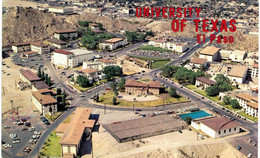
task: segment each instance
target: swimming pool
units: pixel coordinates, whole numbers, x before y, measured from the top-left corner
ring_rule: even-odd
[[[208,113],[203,110],[199,111],[190,113],[184,114],[179,115],[179,117],[182,117],[180,118],[185,119],[185,116],[189,116],[193,119],[201,118],[209,116],[210,116],[212,115]]]

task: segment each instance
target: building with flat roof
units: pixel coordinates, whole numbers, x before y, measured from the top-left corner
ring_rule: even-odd
[[[247,75],[248,67],[246,66],[234,65],[236,66],[233,66],[228,74],[228,78],[229,77],[231,81],[239,83],[243,83],[245,80]]]
[[[93,80],[94,79],[103,79],[104,77],[103,78],[99,76],[105,76],[103,75],[102,75],[102,71],[100,70],[94,69],[84,68],[86,69],[76,70],[74,72],[74,81],[76,81],[78,76],[84,76],[88,78],[91,85]]]
[[[68,39],[74,39],[78,38],[78,32],[79,31],[70,29],[68,30],[58,30],[54,32],[54,37],[60,40],[63,38]]]
[[[43,89],[49,89],[50,87],[43,81],[34,81],[36,82],[32,82],[32,91],[37,91]]]
[[[103,50],[114,50],[120,47],[124,46],[128,44],[127,40],[120,38],[111,38],[113,39],[106,40],[100,43],[99,44],[99,48]]]
[[[51,38],[51,39],[46,40],[53,46],[59,49],[63,49],[67,47],[67,43],[61,40],[55,38]]]
[[[19,43],[14,43],[12,46],[12,51],[16,53],[25,52],[32,50],[31,49],[31,47],[30,42],[23,42]]]
[[[160,94],[160,88],[161,90],[160,82],[158,81],[151,81],[148,83],[142,83],[135,81],[137,80],[132,79],[128,79],[125,84],[125,92],[129,94],[138,94],[142,95],[151,94]]]
[[[57,106],[57,101],[54,97],[57,93],[53,90],[46,89],[42,89],[37,91],[36,91],[32,93],[32,100],[33,104],[34,104],[41,114],[49,114],[53,112],[57,112],[58,111]]]
[[[42,43],[38,42],[31,42],[31,50],[37,52],[37,53],[42,54],[50,53],[50,46],[47,44]]]
[[[30,87],[32,84],[32,82],[39,81],[42,79],[40,78],[34,73],[30,70],[20,70],[20,79],[21,81],[29,83]]]
[[[170,50],[178,52],[185,52],[183,51],[187,50],[188,46],[187,43],[178,43],[165,40],[152,40],[148,42],[148,45],[151,45],[155,47],[159,47],[161,48]]]
[[[212,117],[208,117],[199,119],[195,119],[193,121],[192,119],[191,126],[197,130],[199,130],[211,137],[214,138],[218,138],[231,135],[234,134],[236,134],[240,132],[240,126],[241,126],[237,121],[229,119],[225,117],[221,117],[213,116]]]
[[[207,61],[212,62],[212,61],[216,61],[217,60],[219,56],[219,52],[220,48],[209,46],[207,46],[207,47],[203,49],[200,53],[199,57],[202,58],[203,58],[207,59]]]
[[[119,122],[111,123],[112,124],[103,125],[103,126],[119,143],[123,142],[132,141],[138,139],[149,137],[157,135],[163,134],[180,130],[184,129],[188,126],[187,125],[182,119],[176,119],[170,116],[166,115],[157,115],[159,116],[141,118],[137,119]]]
[[[83,64],[83,69],[87,68],[92,69],[103,70],[106,66],[110,66],[117,65],[117,64],[116,60],[106,59],[93,59],[95,60],[84,61]]]
[[[203,87],[204,90],[206,88],[214,85],[217,84],[216,82],[212,80],[205,77],[197,77],[196,80],[195,85],[198,87]]]
[[[64,8],[60,8],[59,7],[55,8],[49,8],[48,11],[51,12],[63,14],[66,13],[73,13],[74,11],[74,9],[72,8],[66,8],[68,7]]]
[[[70,121],[67,125],[63,123],[60,123],[56,130],[58,134],[58,136],[62,136],[59,143],[61,145],[62,151],[62,155],[60,156],[64,157],[66,155],[68,155],[72,157],[76,157],[78,156],[79,148],[80,150],[82,140],[88,136],[92,131],[93,128],[95,124],[95,120],[90,119],[91,112],[92,108],[75,108],[77,109],[73,112],[72,117]]]

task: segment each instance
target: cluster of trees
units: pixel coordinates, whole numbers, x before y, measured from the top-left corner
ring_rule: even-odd
[[[89,27],[90,22],[91,23],[94,23],[93,21],[78,21],[78,24],[82,27]],[[98,24],[99,29],[103,29],[103,25],[100,23],[96,23],[97,24]]]
[[[65,91],[61,92],[63,91],[59,88],[57,89],[57,93],[58,97],[57,95],[58,106],[59,104],[58,108],[59,112],[61,110],[65,110],[66,105],[66,101],[67,95]]]
[[[98,34],[96,35],[92,30],[88,28],[86,31],[84,29],[82,33],[82,37],[81,41],[82,45],[88,49],[93,50],[97,48],[98,43],[104,40],[110,39],[115,37],[115,35],[111,34],[107,34],[101,33],[103,34]]]
[[[202,71],[199,70],[195,72],[186,68],[179,66],[174,66],[176,65],[171,66],[167,65],[161,68],[162,74],[163,75],[166,77],[170,78],[174,77],[180,83],[189,83],[194,85],[196,81],[196,78],[199,77],[206,76],[206,74]]]
[[[217,74],[215,78],[215,81],[218,83],[210,87],[207,87],[206,90],[207,95],[211,96],[215,96],[219,94],[219,92],[231,91],[232,89],[231,82],[228,77],[226,77],[222,74]]]
[[[52,85],[51,81],[51,77],[49,77],[47,73],[46,75],[43,70],[41,70],[40,66],[38,69],[37,76],[43,80],[48,86],[51,86]]]
[[[169,94],[171,97],[178,98],[179,96],[176,91],[176,88],[172,87],[170,87],[169,92]]]
[[[122,68],[118,66],[106,66],[103,70],[104,75],[105,73],[105,78],[109,81],[113,79],[115,75],[116,76],[121,76],[123,73]]]
[[[145,40],[147,36],[153,37],[154,35],[152,31],[147,31],[145,34],[136,32],[137,31],[129,32],[131,31],[126,31],[125,33],[126,39],[127,37],[128,42],[138,42],[143,41]]]
[[[185,116],[184,120],[189,126],[191,124],[192,118],[189,116]]]
[[[234,109],[241,109],[241,108],[237,100],[235,99],[231,99],[231,97],[226,95],[226,96],[223,97],[223,101],[224,105],[232,105],[230,106]]]
[[[86,76],[82,76],[81,75],[77,76],[77,78],[76,83],[80,86],[84,88],[92,86],[93,82],[91,85],[89,81],[89,80]]]

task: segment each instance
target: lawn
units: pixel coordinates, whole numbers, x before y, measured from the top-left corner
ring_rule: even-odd
[[[235,111],[239,111],[241,109],[235,109],[231,107],[233,106],[229,105],[226,105],[222,102],[218,104],[220,104],[220,105],[226,108],[228,108],[228,109],[233,111],[234,110]]]
[[[141,47],[137,49],[142,50],[149,50],[154,51],[167,52],[174,52],[172,51],[167,49],[159,48],[161,47],[147,46],[141,46]]]
[[[164,58],[160,58],[146,57],[134,56],[130,56],[128,57],[136,58],[141,60],[150,61],[155,61],[153,62],[152,62],[151,69],[155,69],[160,67],[168,63],[169,61],[170,63],[170,59]]]
[[[137,102],[129,101],[117,98],[117,106],[119,106],[132,107],[134,103],[136,107],[151,106],[155,106],[165,104],[171,103],[175,103],[188,102],[189,100],[183,97],[177,98],[170,97],[166,97],[164,100],[162,99],[155,100],[151,101]],[[109,91],[104,95],[100,96],[99,101],[99,103],[101,103],[109,105],[113,105],[112,102],[114,95],[113,91]]]
[[[58,117],[60,116],[62,112],[54,112],[56,113],[52,114],[52,116],[49,114],[44,115],[50,120],[53,121]]]
[[[185,87],[191,90],[197,89],[198,88],[194,85],[186,85]]]
[[[55,131],[51,132],[51,133],[48,138],[44,144],[40,153],[41,156],[54,157],[60,157],[61,155],[61,144],[60,146],[59,142],[61,138],[57,136]]]
[[[203,95],[203,96],[208,98],[215,102],[216,102],[220,101],[218,96],[212,97],[207,95],[205,91],[203,90],[196,90],[194,91],[202,95]]]
[[[254,117],[250,116],[243,112],[239,112],[239,114],[255,122],[259,121],[258,120],[258,117]]]

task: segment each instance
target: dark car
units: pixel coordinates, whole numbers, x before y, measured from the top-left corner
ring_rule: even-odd
[[[143,111],[140,109],[136,109],[136,111]]]
[[[180,130],[177,131],[180,133],[182,133],[182,131]]]

